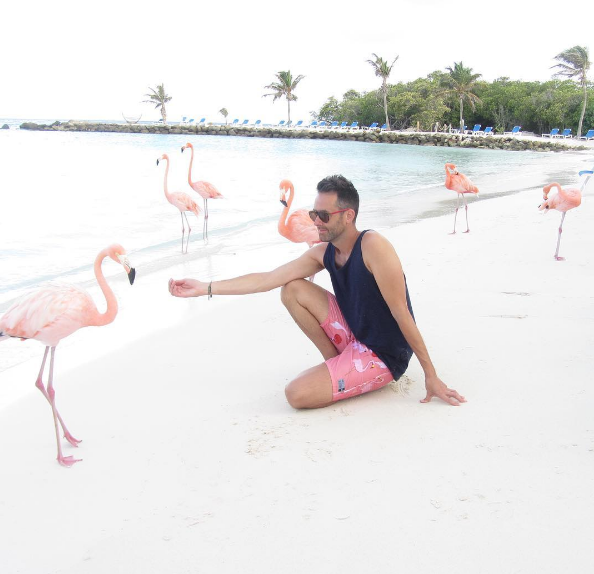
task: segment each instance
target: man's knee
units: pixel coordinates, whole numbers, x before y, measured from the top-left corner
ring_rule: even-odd
[[[296,409],[300,409],[309,408],[310,404],[308,393],[303,389],[303,386],[298,384],[297,381],[293,381],[285,386],[285,395],[288,402],[292,407]]]
[[[282,286],[281,291],[281,299],[282,303],[286,306],[290,305],[292,302],[296,301],[299,293],[303,289],[303,285],[307,282],[303,279],[298,279],[290,282]]]

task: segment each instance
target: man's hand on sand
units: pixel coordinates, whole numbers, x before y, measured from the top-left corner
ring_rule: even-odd
[[[171,295],[184,298],[191,297],[195,297],[207,295],[208,291],[208,284],[194,279],[184,279],[178,280],[170,279],[168,285]]]
[[[433,397],[437,397],[453,406],[458,406],[467,400],[456,391],[447,387],[440,378],[435,375],[434,376],[426,377],[426,382],[425,382],[427,393],[425,399],[423,399],[419,402],[426,403],[431,401]]]

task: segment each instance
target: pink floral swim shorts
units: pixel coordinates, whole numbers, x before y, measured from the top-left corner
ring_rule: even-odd
[[[328,292],[328,316],[321,326],[340,354],[326,361],[331,377],[333,389],[333,400],[336,401],[361,394],[381,388],[393,380],[393,376],[379,357],[364,345],[355,339],[341,312],[334,295]]]

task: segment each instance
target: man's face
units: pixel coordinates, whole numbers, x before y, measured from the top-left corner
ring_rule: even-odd
[[[314,222],[314,224],[318,230],[320,242],[331,242],[343,233],[346,227],[345,217],[347,210],[340,213],[336,213],[332,215],[327,223],[322,222],[318,216]],[[327,192],[325,193],[319,193],[314,204],[314,209],[318,211],[326,211],[330,213],[342,210],[337,203],[337,194],[333,192]]]

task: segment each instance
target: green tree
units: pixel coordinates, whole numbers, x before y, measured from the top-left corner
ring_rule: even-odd
[[[171,101],[172,97],[167,95],[164,88],[164,84],[162,84],[157,86],[156,90],[152,88],[148,89],[152,92],[144,96],[150,98],[142,102],[145,103],[154,104],[156,109],[160,109],[162,117],[164,124],[168,123],[167,122],[167,116],[165,104]]]
[[[288,122],[290,122],[290,103],[297,100],[297,96],[295,96],[294,91],[298,83],[306,76],[299,75],[295,78],[293,78],[290,71],[281,71],[276,74],[277,81],[265,86],[265,89],[274,91],[272,92],[274,93],[264,94],[263,97],[273,96],[273,102],[283,97],[287,98],[288,112]]]
[[[444,92],[444,94],[455,96],[458,99],[460,107],[460,134],[464,129],[464,121],[463,114],[464,100],[468,101],[473,112],[477,103],[482,103],[477,95],[472,92],[477,81],[481,74],[473,74],[471,68],[465,68],[462,62],[457,63],[455,62],[453,67],[448,67],[445,69],[449,72],[449,76],[446,76],[446,84],[447,88]]]
[[[398,60],[399,56],[394,59],[390,65],[388,62],[374,53],[372,54],[376,60],[366,60],[374,69],[375,75],[382,78],[382,84],[380,90],[383,96],[383,103],[387,128],[390,129],[390,124],[388,114],[388,106],[387,99],[388,89],[387,80],[396,61]]]
[[[219,112],[225,119],[225,124],[227,124],[228,109],[227,111],[227,109],[223,107]]]
[[[591,64],[589,56],[588,48],[577,45],[558,54],[555,58],[559,63],[551,68],[559,68],[555,75],[557,77],[565,77],[571,79],[577,79],[583,90],[583,102],[582,109],[578,125],[577,137],[580,138],[587,102],[587,73]]]

